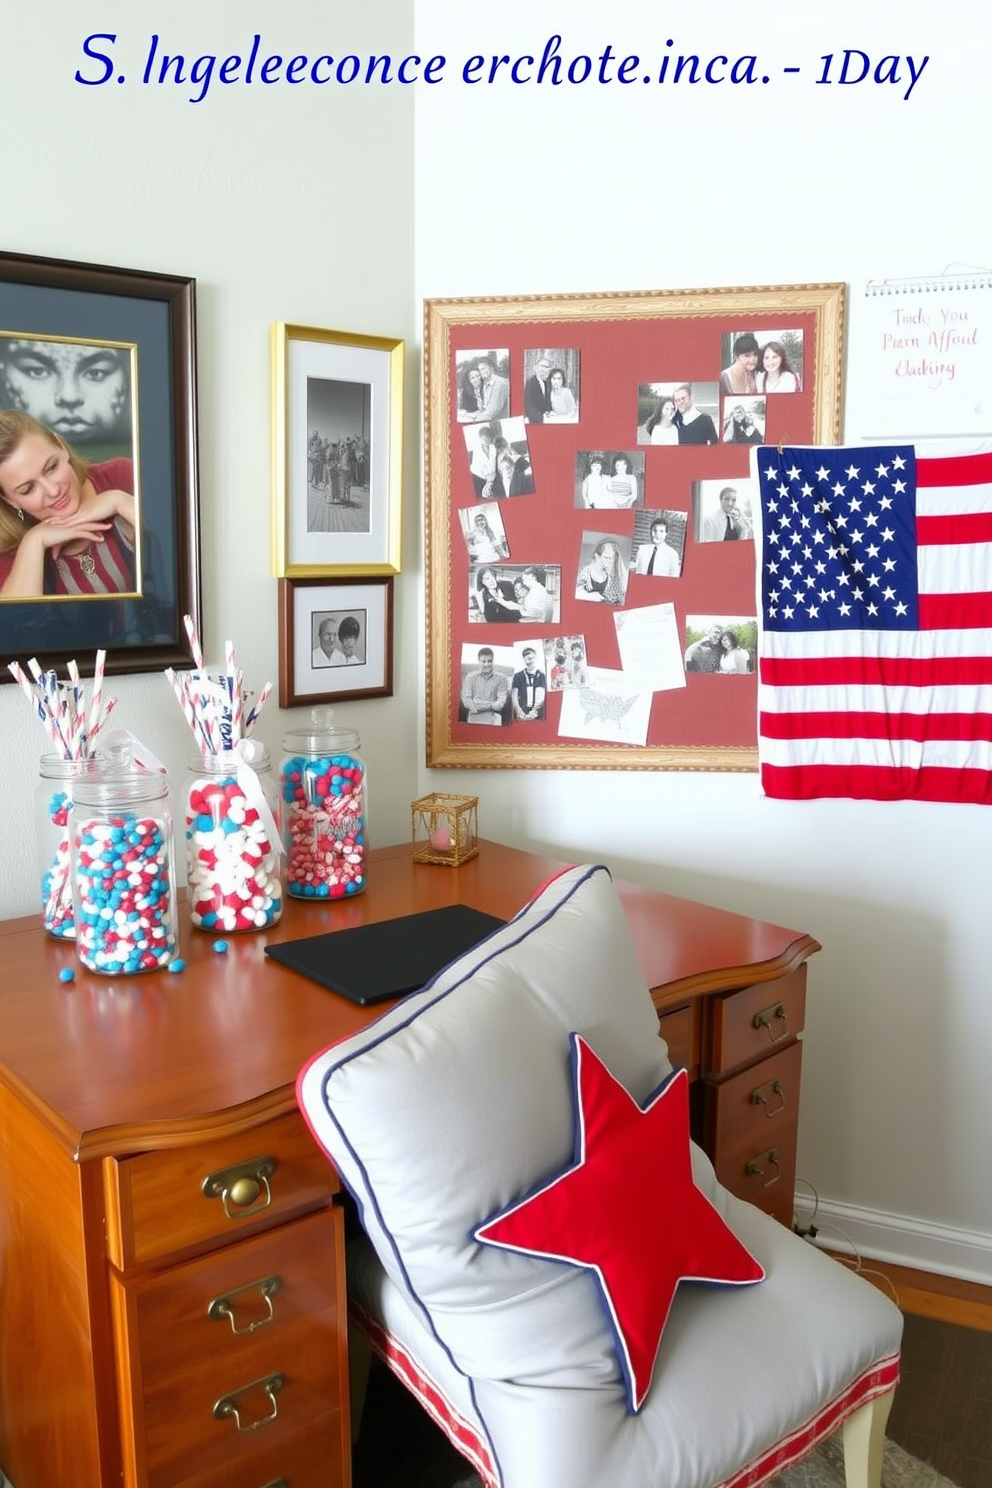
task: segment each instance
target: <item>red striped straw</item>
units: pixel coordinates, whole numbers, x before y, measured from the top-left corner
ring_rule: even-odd
[[[98,649],[95,656],[93,684],[88,722],[86,732],[87,737],[85,748],[87,752],[92,752],[94,739],[102,723],[102,699],[106,657],[106,650]]]

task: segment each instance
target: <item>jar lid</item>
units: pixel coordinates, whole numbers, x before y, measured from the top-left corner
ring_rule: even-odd
[[[161,799],[168,794],[168,781],[165,774],[140,767],[136,764],[129,748],[123,744],[98,754],[88,761],[73,785],[74,801],[81,805],[118,808]]]
[[[335,727],[333,721],[333,710],[328,708],[314,708],[311,713],[311,727],[287,731],[283,739],[283,746],[287,751],[298,754],[333,754],[358,750],[361,746],[360,736],[354,729]]]

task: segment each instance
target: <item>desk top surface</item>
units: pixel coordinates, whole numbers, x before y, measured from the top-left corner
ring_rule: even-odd
[[[342,929],[461,901],[509,919],[564,863],[484,840],[477,857],[457,868],[412,864],[409,844],[371,850],[367,891],[351,900],[319,903],[288,900],[280,923],[270,930],[229,937],[226,955],[213,951],[215,935],[193,929],[182,905],[179,918],[185,971],[106,979],[79,966],[73,945],[45,935],[36,916],[0,922],[0,1077],[72,1153],[82,1158],[180,1144],[203,1134],[245,1129],[294,1107],[295,1075],[314,1053],[380,1016],[384,1006],[359,1008],[264,956],[266,943]],[[617,880],[643,972],[659,1006],[784,976],[820,947],[809,935]],[[72,984],[58,980],[64,966],[76,971]]]

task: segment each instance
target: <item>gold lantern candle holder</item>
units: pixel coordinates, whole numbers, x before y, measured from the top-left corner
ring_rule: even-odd
[[[456,867],[478,854],[477,797],[437,792],[411,802],[413,855],[414,861]]]

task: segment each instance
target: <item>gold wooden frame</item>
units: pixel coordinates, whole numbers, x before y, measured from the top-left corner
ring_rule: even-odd
[[[271,328],[271,445],[273,501],[273,574],[279,578],[367,577],[399,574],[401,567],[403,437],[404,341],[277,322]],[[308,346],[319,374],[329,380],[371,383],[374,392],[377,386],[386,406],[381,410],[373,398],[370,447],[369,533],[294,534],[294,516],[307,498],[305,432],[294,430],[294,400],[299,393],[291,366],[294,349]],[[303,437],[303,478],[294,480],[294,453],[289,444],[293,434]]]
[[[842,283],[581,295],[430,299],[425,302],[426,640],[427,663],[426,762],[429,767],[461,768],[622,769],[756,771],[757,747],[584,744],[461,741],[452,738],[451,654],[452,650],[451,562],[453,518],[451,492],[453,423],[451,418],[453,340],[462,326],[485,326],[490,344],[497,344],[500,327],[588,322],[680,319],[779,321],[812,316],[814,347],[805,377],[813,384],[812,438],[792,441],[834,445],[840,441],[846,286]]]

